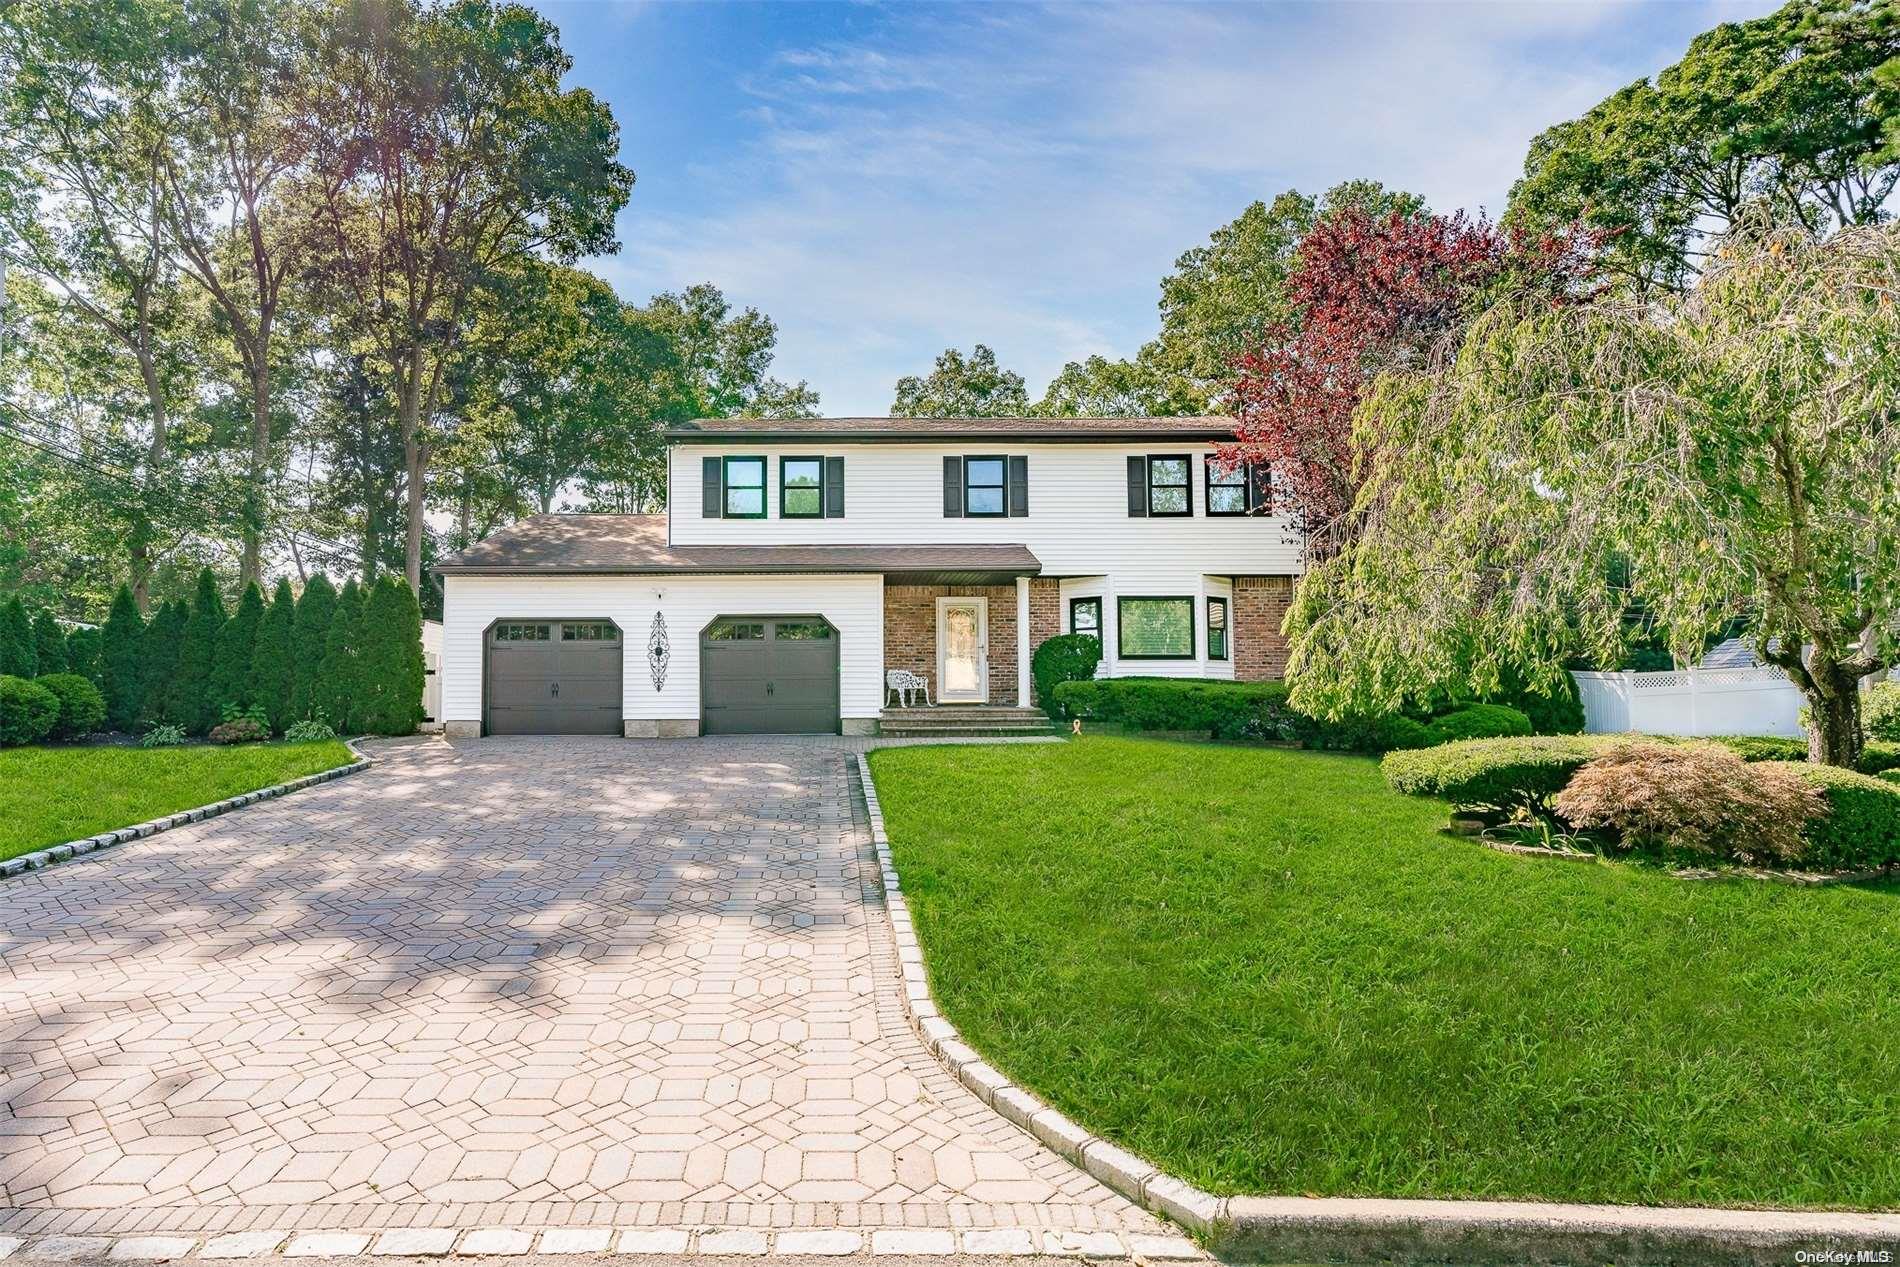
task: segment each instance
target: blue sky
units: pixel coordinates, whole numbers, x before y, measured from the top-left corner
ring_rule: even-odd
[[[608,100],[622,128],[622,156],[639,180],[619,224],[622,252],[590,263],[630,300],[708,280],[779,323],[778,376],[811,381],[828,415],[886,413],[898,375],[925,371],[942,348],[986,342],[1039,393],[1064,362],[1094,353],[1128,357],[1156,331],[1158,284],[1177,256],[1248,205],[1290,187],[1316,193],[1345,178],[1367,177],[1424,194],[1435,209],[1501,209],[1531,136],[1676,59],[1693,35],[1717,22],[1771,11],[1775,0],[1199,5],[744,3],[608,3],[540,0],[576,63],[570,79]]]

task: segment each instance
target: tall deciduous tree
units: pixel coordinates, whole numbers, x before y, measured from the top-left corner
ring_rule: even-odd
[[[274,381],[284,356],[279,329],[291,282],[303,267],[311,234],[305,200],[297,191],[312,135],[293,110],[297,85],[323,81],[325,73],[313,54],[317,8],[305,0],[183,0],[178,60],[167,68],[168,99],[161,122],[170,140],[161,152],[164,227],[181,271],[203,290],[240,369],[249,443],[243,513],[240,583],[260,581],[267,524],[275,410]]]
[[[899,379],[892,411],[894,416],[923,418],[940,417],[1004,417],[1025,415],[1030,411],[1025,382],[1021,375],[1001,368],[992,349],[978,342],[967,359],[957,348],[950,348],[937,357],[932,372],[926,376],[906,376]]]
[[[1242,359],[1231,395],[1239,418],[1233,456],[1271,468],[1276,495],[1319,554],[1335,550],[1351,531],[1348,513],[1378,453],[1353,446],[1353,416],[1377,374],[1421,365],[1431,350],[1503,290],[1524,289],[1551,303],[1572,296],[1589,270],[1586,242],[1574,233],[1532,238],[1463,216],[1374,216],[1352,207],[1323,217],[1302,240],[1285,290],[1299,323],[1271,327],[1261,350]]]
[[[349,9],[322,53],[329,72],[308,93],[310,134],[322,142],[314,195],[322,206],[324,279],[385,377],[403,439],[406,488],[405,561],[410,587],[420,593],[432,428],[451,362],[469,329],[477,296],[498,274],[539,252],[562,261],[615,249],[612,220],[629,196],[634,175],[616,160],[618,130],[608,109],[585,90],[563,90],[560,80],[571,66],[552,25],[524,6],[469,0],[426,9],[414,0],[365,0]]]
[[[1360,500],[1365,529],[1349,549],[1307,573],[1290,614],[1292,695],[1299,707],[1327,712],[1373,711],[1446,685],[1493,686],[1506,675],[1551,682],[1571,654],[1613,664],[1628,634],[1623,617],[1632,601],[1647,605],[1685,654],[1741,613],[1746,638],[1802,690],[1811,705],[1810,759],[1849,766],[1860,756],[1859,681],[1900,657],[1900,429],[1892,425],[1900,390],[1900,227],[1849,229],[1824,242],[1797,230],[1733,236],[1690,293],[1654,304],[1508,305],[1484,317],[1453,360],[1388,379],[1359,416],[1361,449],[1405,453],[1405,461],[1380,464]],[[1605,584],[1614,564],[1627,561],[1628,588]]]
[[[1259,351],[1274,330],[1298,325],[1297,307],[1286,291],[1300,242],[1322,216],[1353,208],[1377,220],[1396,213],[1409,218],[1423,213],[1425,203],[1415,195],[1389,190],[1376,181],[1344,181],[1317,198],[1289,189],[1269,202],[1253,202],[1235,220],[1215,230],[1206,243],[1183,253],[1161,285],[1159,337],[1142,350],[1141,361],[1152,365],[1157,373],[1185,381],[1200,400],[1191,413],[1210,406],[1224,407],[1239,358]]]
[[[1198,413],[1205,407],[1205,401],[1186,379],[1162,369],[1147,356],[1133,361],[1108,359],[1097,355],[1080,362],[1069,362],[1051,382],[1042,400],[1033,407],[1033,414],[1045,417],[1144,417],[1175,416]]]
[[[314,717],[318,707],[320,677],[329,629],[337,609],[337,597],[335,588],[324,573],[318,572],[310,578],[296,602],[293,632],[293,678],[289,720],[302,720]]]
[[[146,628],[129,586],[120,586],[102,631],[102,690],[107,706],[108,723],[113,730],[129,731],[146,712],[144,698],[148,681],[143,672],[142,658]],[[158,685],[157,679],[149,679],[153,688]]]
[[[1887,5],[1866,0],[1792,0],[1770,16],[1724,24],[1696,37],[1680,62],[1611,96],[1578,119],[1557,125],[1533,140],[1522,178],[1512,191],[1506,222],[1541,231],[1578,221],[1605,232],[1605,262],[1639,289],[1686,287],[1724,234],[1750,207],[1762,205],[1817,232],[1883,220],[1900,172],[1900,156],[1883,152],[1882,125],[1900,117],[1900,74],[1879,72],[1900,57],[1900,30]]]

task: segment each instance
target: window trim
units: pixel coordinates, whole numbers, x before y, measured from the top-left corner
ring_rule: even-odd
[[[742,454],[727,454],[721,458],[721,517],[732,519],[763,519],[768,516],[769,458],[764,455]],[[736,462],[756,462],[760,464],[760,474],[757,488],[760,495],[760,509],[756,513],[736,512],[731,509],[731,494],[735,489],[748,490],[755,486],[748,484],[735,484],[731,477],[731,467]]]
[[[1203,457],[1205,514],[1209,517],[1242,517],[1256,513],[1256,506],[1254,500],[1253,463],[1241,462],[1234,465],[1232,472],[1239,480],[1238,486],[1242,493],[1242,510],[1216,510],[1213,493],[1216,488],[1234,488],[1235,484],[1215,481],[1215,474],[1220,465],[1215,454],[1209,453]]]
[[[779,518],[784,519],[821,519],[826,517],[827,478],[825,473],[826,459],[822,456],[794,455],[779,457]],[[818,509],[814,512],[793,512],[787,509],[788,503],[786,495],[789,487],[787,482],[786,465],[793,462],[803,462],[816,463],[818,470],[818,483],[814,489],[801,488],[796,491],[815,491],[818,495]]]
[[[1088,595],[1086,596],[1073,596],[1068,600],[1069,632],[1072,635],[1084,632],[1077,628],[1075,613],[1079,606],[1092,605],[1095,609],[1095,628],[1091,636],[1097,637],[1098,644],[1105,644],[1102,626],[1104,615],[1103,595]]]
[[[1232,658],[1232,606],[1228,597],[1220,595],[1207,595],[1205,603],[1205,631],[1207,659],[1211,662],[1225,663]],[[1221,648],[1218,654],[1214,650],[1213,642],[1216,632],[1213,612],[1216,605],[1221,609],[1220,629]]]
[[[1009,518],[1009,458],[1005,455],[978,454],[963,456],[961,477],[963,518]],[[970,494],[973,486],[970,477],[971,463],[977,461],[995,461],[999,466],[999,482],[993,486],[987,483],[976,487],[987,489],[993,487],[997,490],[999,509],[995,511],[978,511],[971,508]]]
[[[1196,595],[1117,595],[1117,659],[1143,661],[1193,661],[1199,658],[1198,652],[1196,610]],[[1186,604],[1189,620],[1186,654],[1149,654],[1131,653],[1124,649],[1126,623],[1123,617],[1122,605],[1130,601],[1141,602],[1169,602]]]
[[[1146,457],[1146,471],[1148,517],[1192,517],[1194,513],[1192,470],[1192,454],[1153,454]],[[1156,509],[1155,503],[1156,481],[1156,463],[1178,461],[1183,464],[1184,480],[1181,484],[1163,484],[1158,487],[1170,489],[1180,487],[1184,497],[1184,509],[1176,511],[1164,511]]]

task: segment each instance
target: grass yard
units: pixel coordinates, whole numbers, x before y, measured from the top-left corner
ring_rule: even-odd
[[[968,1040],[1004,1071],[1082,1123],[1180,1176],[1220,1193],[1536,1198],[1619,1202],[1881,1208],[1900,1207],[1900,884],[1808,890],[1751,880],[1683,881],[1649,869],[1506,856],[1439,833],[1447,807],[1390,793],[1371,760],[1300,752],[1087,737],[1057,746],[891,748],[870,756],[896,857],[941,1005]]]
[[[55,844],[129,825],[349,763],[354,759],[341,741],[143,749],[120,747],[47,748],[31,747],[0,751],[0,860]]]

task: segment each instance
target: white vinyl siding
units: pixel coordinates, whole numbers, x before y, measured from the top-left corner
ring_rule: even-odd
[[[700,631],[719,615],[820,615],[840,631],[840,714],[846,719],[878,716],[883,668],[883,578],[876,575],[707,576],[448,576],[445,583],[441,679],[443,720],[477,722],[482,718],[483,636],[490,624],[499,619],[602,618],[616,622],[625,636],[623,716],[630,719],[697,719],[700,714],[699,646]],[[663,688],[655,690],[649,670],[647,647],[656,610],[664,615],[671,656]]]
[[[1114,576],[1117,590],[1140,594],[1195,594],[1201,575],[1294,575],[1300,571],[1300,541],[1284,517],[1205,515],[1203,466],[1213,451],[1213,444],[1015,443],[932,443],[674,445],[670,457],[670,480],[688,504],[673,500],[670,529],[674,544],[923,544],[1004,543],[1025,545],[1041,560],[1046,577]],[[767,481],[767,518],[736,520],[701,517],[696,503],[703,457],[745,454],[772,457],[834,455],[845,449],[846,515],[839,519],[782,518],[776,477]],[[946,517],[943,513],[943,458],[993,454],[1027,456],[1029,515],[1021,517]],[[1134,518],[1127,514],[1127,458],[1158,453],[1190,454],[1189,482],[1195,514],[1184,517]]]

